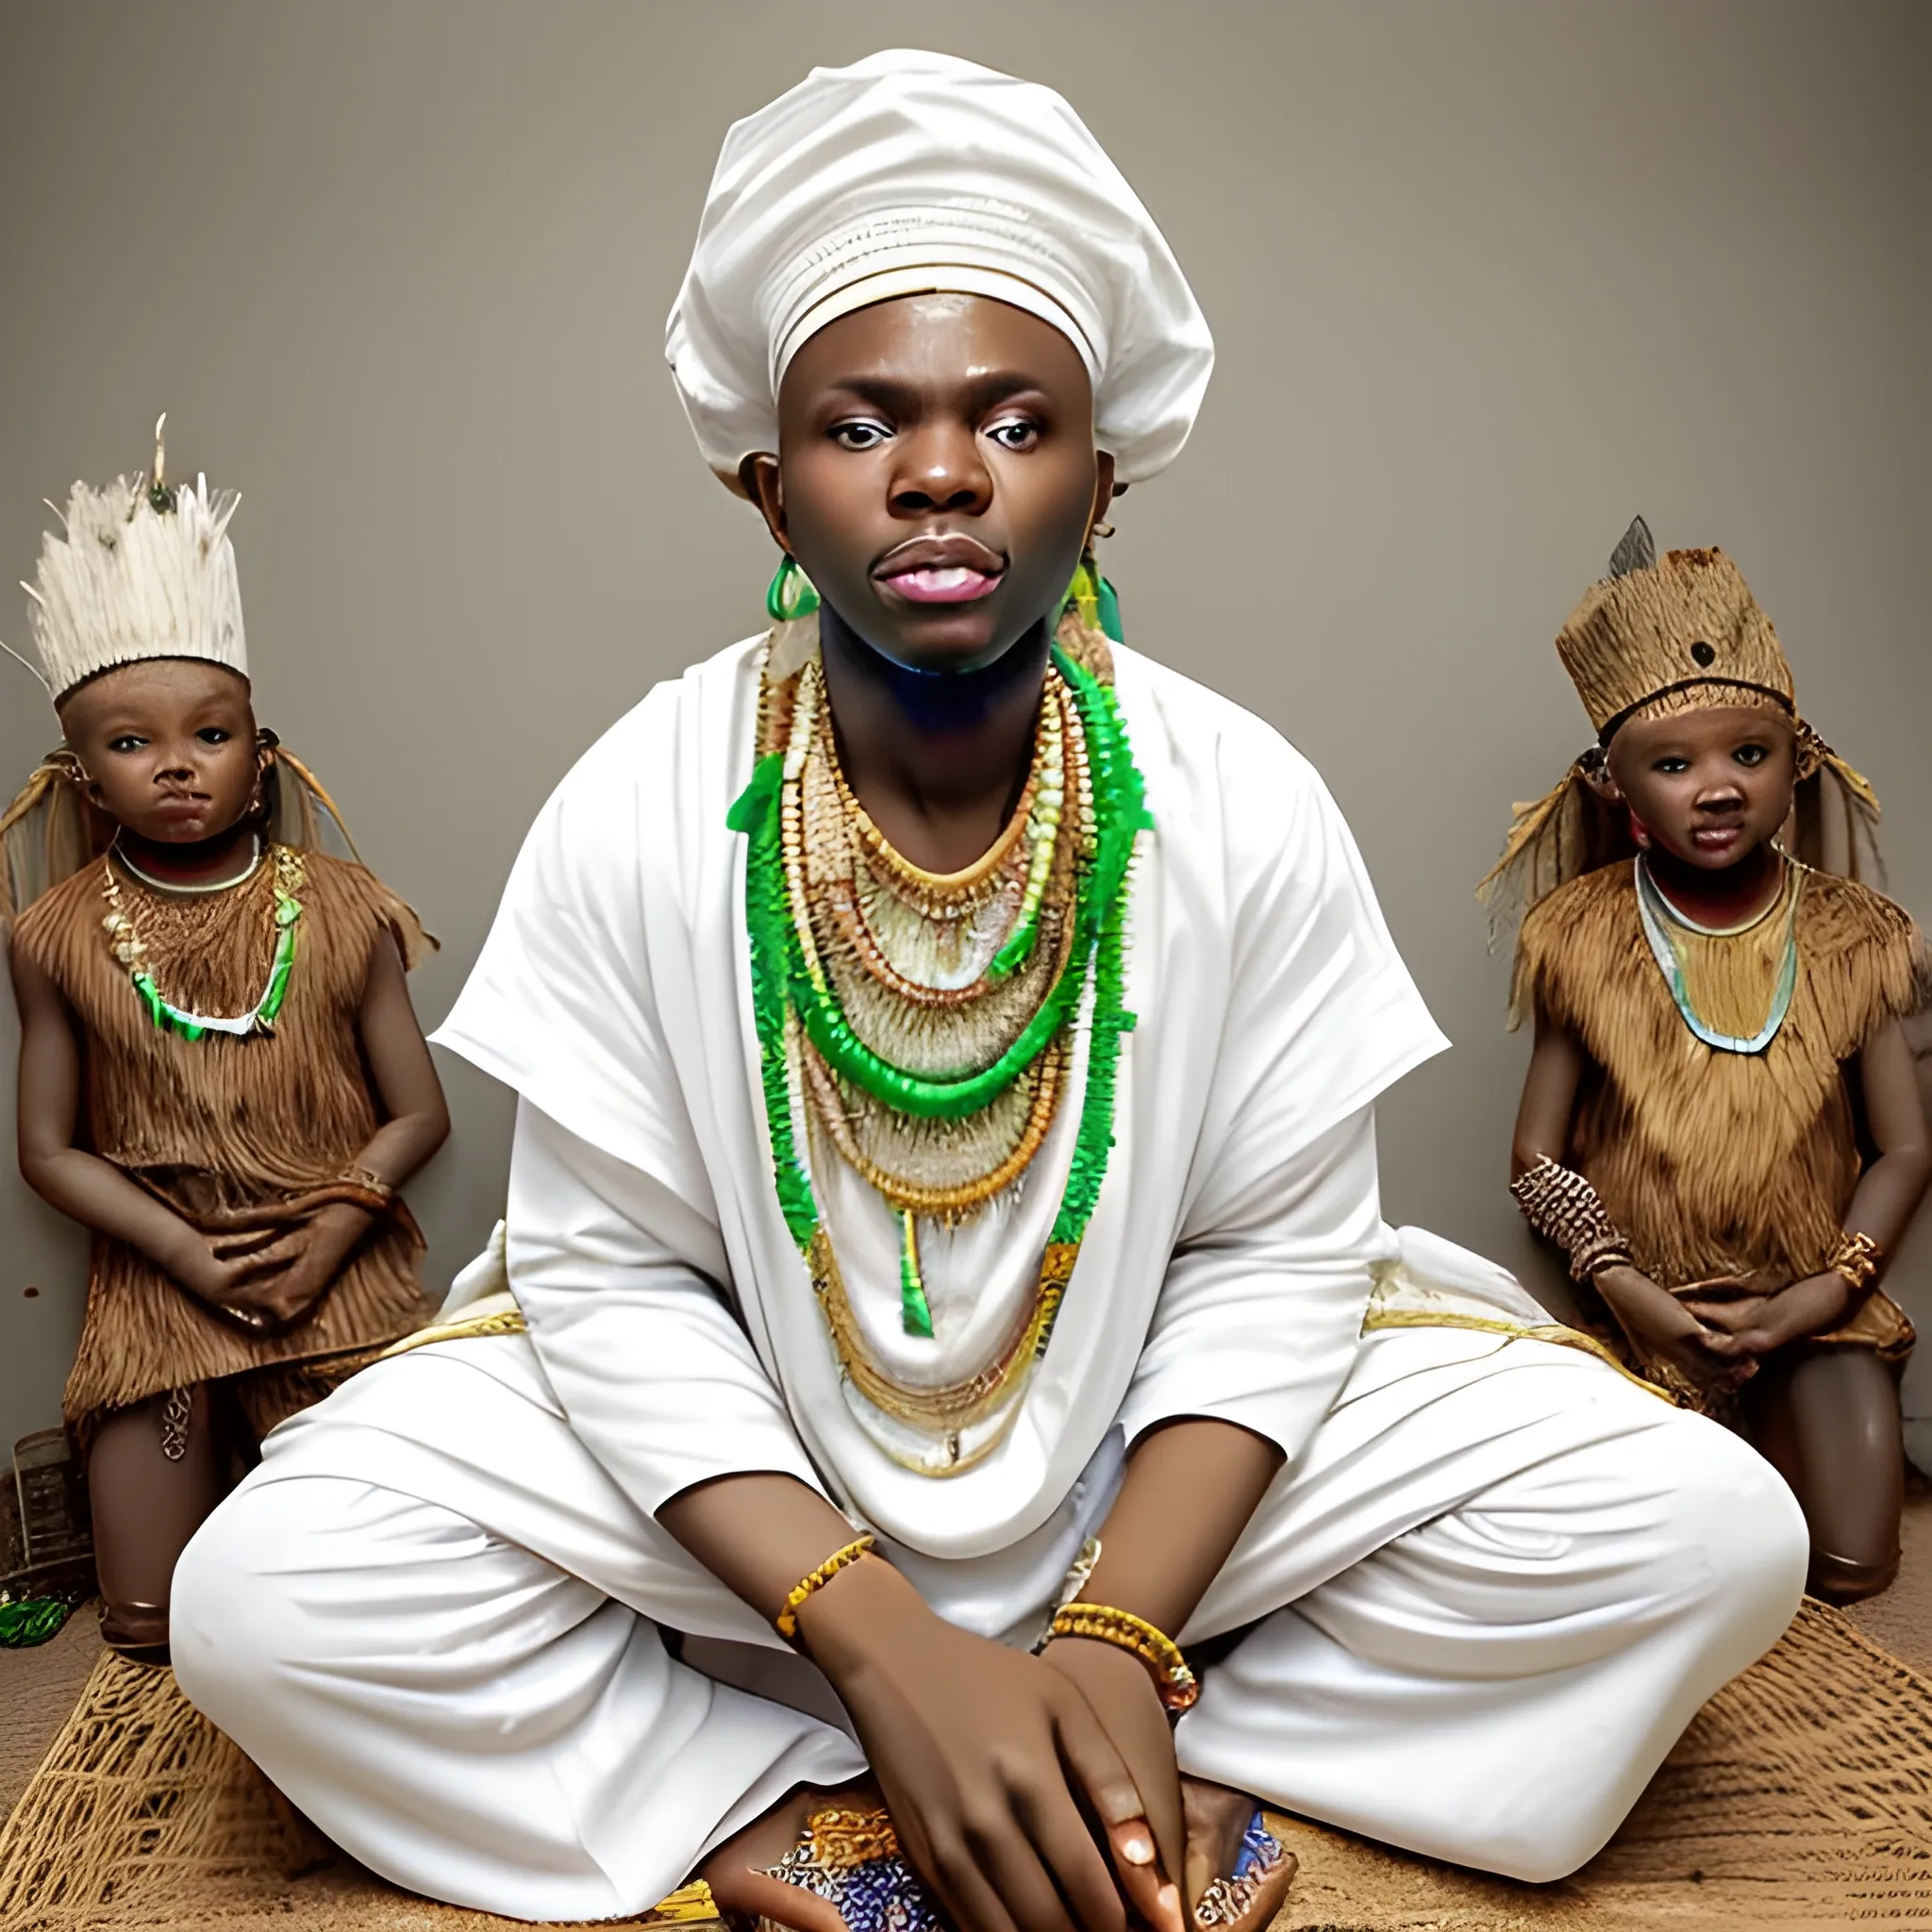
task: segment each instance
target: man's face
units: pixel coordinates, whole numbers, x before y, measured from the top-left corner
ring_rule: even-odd
[[[1795,779],[1795,736],[1791,725],[1779,714],[1760,708],[1727,707],[1695,710],[1663,718],[1632,720],[1618,730],[1608,751],[1608,767],[1613,783],[1657,845],[1684,863],[1716,872],[1736,863],[1777,834],[1790,811]]]
[[[236,825],[253,803],[260,764],[248,682],[220,664],[186,659],[156,659],[121,666],[94,677],[63,700],[58,714],[68,742],[92,781],[94,797],[103,809],[127,830],[158,844],[187,844],[215,837]]]
[[[825,326],[802,346],[780,383],[778,458],[749,457],[740,475],[824,599],[858,636],[887,658],[914,670],[959,673],[985,668],[1059,607],[1094,523],[1111,495],[1112,458],[1094,451],[1091,382],[1078,353],[1058,330],[1024,311],[991,298],[947,294],[907,297],[872,306]]]

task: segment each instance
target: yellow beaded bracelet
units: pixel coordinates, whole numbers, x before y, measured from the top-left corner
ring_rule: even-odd
[[[1138,1656],[1152,1673],[1161,1704],[1171,1712],[1184,1712],[1197,1701],[1201,1687],[1179,1647],[1156,1626],[1136,1615],[1108,1606],[1077,1602],[1063,1605],[1054,1615],[1048,1638],[1083,1637],[1114,1644]]]
[[[778,1634],[789,1642],[794,1639],[797,1631],[797,1612],[809,1596],[824,1586],[832,1577],[874,1548],[876,1541],[871,1533],[864,1533],[836,1552],[806,1575],[791,1589],[774,1623]]]

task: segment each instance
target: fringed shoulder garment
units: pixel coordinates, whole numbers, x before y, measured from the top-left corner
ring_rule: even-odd
[[[108,858],[98,858],[36,901],[19,919],[12,941],[57,983],[80,1021],[85,1073],[76,1141],[111,1162],[204,1232],[288,1229],[315,1206],[381,1124],[356,1028],[373,947],[391,933],[409,965],[423,939],[413,913],[362,867],[310,851],[301,854],[300,918],[286,993],[271,1030],[192,1039],[158,1025],[104,931]],[[422,1237],[399,1198],[365,1237],[308,1317],[284,1333],[255,1339],[223,1321],[131,1244],[96,1233],[83,1331],[62,1406],[83,1435],[93,1418],[174,1388],[227,1377],[258,1434],[319,1396],[376,1347],[411,1329],[425,1314],[416,1274]],[[277,948],[275,870],[268,852],[250,876],[230,890],[201,896],[153,891],[116,866],[120,902],[140,933],[155,982],[174,1007],[209,1015],[245,1014],[260,996]]]

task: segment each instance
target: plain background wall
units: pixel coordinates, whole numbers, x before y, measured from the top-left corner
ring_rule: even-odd
[[[661,332],[724,126],[805,74],[913,36],[1067,92],[1163,224],[1216,328],[1221,362],[1196,437],[1172,472],[1122,502],[1108,556],[1133,641],[1258,709],[1313,757],[1352,820],[1407,959],[1457,1048],[1397,1089],[1382,1113],[1389,1209],[1523,1266],[1525,1245],[1502,1174],[1525,1045],[1502,1032],[1506,975],[1470,895],[1517,800],[1549,786],[1588,734],[1549,641],[1637,509],[1666,543],[1720,542],[1738,557],[1784,637],[1808,714],[1884,794],[1896,894],[1932,915],[1932,677],[1924,633],[1932,261],[1932,8],[1907,0],[1332,0],[1302,5],[1002,0],[917,16],[879,1],[172,1],[6,0],[0,12],[0,582],[30,574],[49,496],[144,465],[155,413],[171,411],[171,469],[242,489],[237,540],[259,709],[334,790],[367,857],[445,941],[414,988],[425,1024],[442,1016],[476,950],[522,831],[576,754],[656,680],[758,627],[771,555],[759,526],[701,468],[660,361]],[[81,1305],[82,1242],[21,1186],[0,1148],[0,1440],[52,1421]],[[456,1136],[409,1194],[430,1237],[433,1290],[476,1248],[501,1203],[507,1096],[444,1056]],[[0,662],[0,773],[10,790],[57,734],[33,681]],[[25,598],[0,596],[0,638],[26,645]]]

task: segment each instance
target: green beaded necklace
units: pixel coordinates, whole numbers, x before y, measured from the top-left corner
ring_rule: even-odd
[[[242,1038],[272,1033],[286,996],[296,952],[296,927],[304,910],[297,894],[305,881],[300,856],[289,846],[272,847],[275,947],[263,993],[246,1013],[235,1016],[207,1015],[178,1008],[163,995],[149,968],[145,946],[123,899],[110,857],[103,874],[103,892],[108,910],[102,922],[114,956],[127,971],[155,1027],[192,1042],[215,1033]]]
[[[764,756],[727,817],[731,828],[747,834],[746,904],[755,1014],[775,1188],[789,1231],[810,1266],[825,1241],[816,1197],[799,1150],[787,1034],[790,1023],[799,1024],[828,1065],[873,1098],[920,1119],[957,1120],[988,1105],[1021,1076],[1078,1009],[1091,974],[1093,991],[1086,1086],[1069,1176],[1049,1239],[1048,1254],[1078,1246],[1097,1201],[1112,1142],[1113,1103],[1121,1036],[1135,1024],[1123,1001],[1124,924],[1135,837],[1152,823],[1113,692],[1056,642],[1051,663],[1071,692],[1086,736],[1093,818],[1092,849],[1082,859],[1075,891],[1074,941],[1066,968],[1017,1041],[990,1067],[952,1080],[914,1074],[884,1058],[856,1035],[832,989],[806,956],[783,854],[783,817],[788,784],[783,752]],[[902,1261],[903,1315],[908,1333],[933,1333],[916,1262]],[[1043,1355],[1058,1307],[1057,1293],[1031,1354]],[[1063,1284],[1070,1257],[1055,1271]]]

